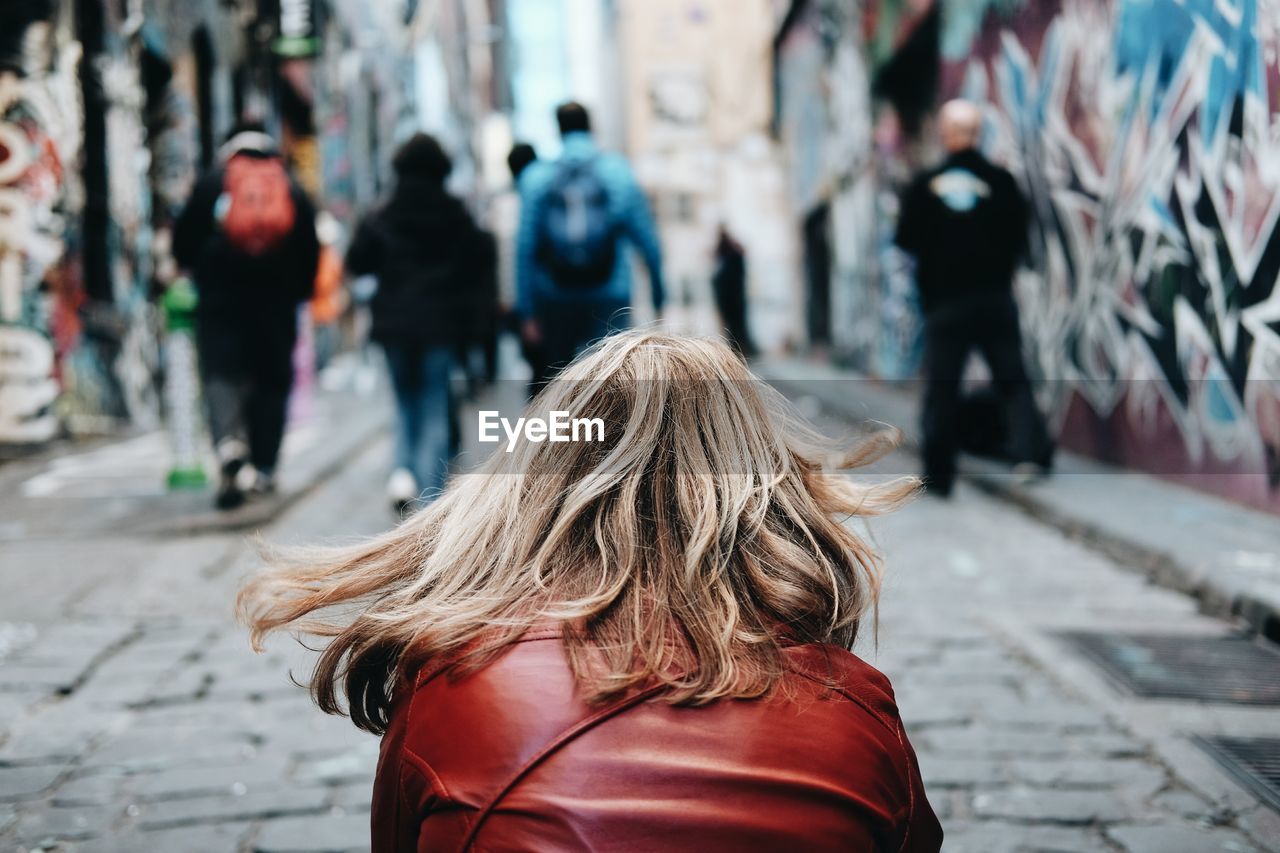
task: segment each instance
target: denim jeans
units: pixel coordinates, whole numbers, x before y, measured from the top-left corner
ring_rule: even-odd
[[[394,464],[413,473],[419,489],[427,500],[434,498],[443,487],[447,476],[450,457],[450,377],[453,358],[449,346],[427,347],[402,346],[389,344],[384,346],[393,388],[397,411]]]

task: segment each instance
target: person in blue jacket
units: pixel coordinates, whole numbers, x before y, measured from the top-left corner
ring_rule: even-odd
[[[532,163],[520,177],[521,216],[516,249],[516,308],[525,344],[542,348],[548,370],[545,381],[594,341],[629,325],[633,300],[628,243],[640,252],[648,271],[652,304],[659,313],[665,299],[660,242],[649,205],[628,163],[623,156],[602,151],[593,140],[588,109],[571,101],[558,107],[556,114],[564,145],[559,159]]]

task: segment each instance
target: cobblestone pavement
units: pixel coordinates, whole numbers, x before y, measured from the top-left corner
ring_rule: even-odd
[[[378,743],[341,720],[319,714],[288,674],[305,675],[308,655],[288,642],[277,642],[265,656],[253,656],[230,614],[238,580],[255,565],[254,551],[239,534],[211,534],[183,539],[100,537],[70,542],[38,537],[0,547],[0,850],[149,851],[330,851],[366,849],[370,783]],[[858,650],[893,678],[950,851],[1251,851],[1280,837],[1280,819],[1237,787],[1184,737],[1188,732],[1280,733],[1280,715],[1272,711],[1138,701],[1121,695],[1052,635],[1060,629],[1134,627],[1189,633],[1221,631],[1223,624],[1198,616],[1187,598],[1148,586],[1142,578],[983,495],[963,488],[950,504],[924,499],[871,527],[886,556],[887,573],[878,643],[867,630]],[[387,443],[379,441],[264,532],[274,542],[368,534],[390,522],[380,491]],[[912,461],[894,457],[880,469],[912,470]]]

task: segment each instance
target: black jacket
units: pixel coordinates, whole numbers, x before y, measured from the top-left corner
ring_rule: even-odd
[[[371,304],[372,320],[371,338],[381,343],[403,346],[457,345],[471,339],[484,311],[491,308],[496,280],[496,250],[492,237],[479,228],[463,204],[434,182],[402,177],[388,203],[362,220],[345,258],[347,271],[354,275],[374,274],[379,283]]]
[[[294,312],[299,304],[313,294],[320,249],[315,229],[315,208],[299,185],[293,182],[291,193],[295,208],[295,223],[290,234],[277,249],[262,257],[250,257],[231,246],[215,220],[215,207],[223,189],[225,168],[218,166],[200,179],[174,227],[173,252],[177,263],[192,274],[199,293],[198,313],[207,320],[222,318],[229,322],[241,322],[246,319],[269,318],[280,323],[295,321]],[[252,156],[275,156],[263,152],[241,151]]]
[[[1012,174],[990,162],[977,151],[969,150],[950,155],[941,165],[918,176],[903,195],[896,239],[897,245],[917,259],[917,281],[925,314],[984,295],[1009,293],[1015,267],[1027,248],[1028,209]]]

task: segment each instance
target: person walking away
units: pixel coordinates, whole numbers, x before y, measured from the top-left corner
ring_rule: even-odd
[[[266,493],[275,489],[277,462],[285,428],[288,399],[294,376],[293,351],[297,335],[299,305],[311,297],[317,271],[319,247],[315,226],[316,210],[300,186],[289,176],[274,140],[257,124],[240,125],[220,150],[219,164],[198,181],[174,228],[173,249],[176,262],[191,275],[198,289],[197,340],[210,428],[220,469],[216,507],[231,509],[245,501],[239,478],[246,463],[254,469],[253,492]]]
[[[895,446],[891,434],[849,448],[819,435],[718,340],[628,331],[606,337],[550,382],[533,405],[539,411],[589,412],[620,432],[606,441],[522,441],[451,484],[445,496],[387,534],[341,547],[274,550],[272,566],[241,589],[238,611],[256,649],[275,631],[326,638],[309,686],[320,707],[382,736],[370,818],[373,851],[591,851],[875,853],[938,853],[944,840],[887,677],[849,650],[860,633],[872,633],[882,573],[880,557],[848,520],[891,512],[914,494],[915,478],[859,483],[839,470],[873,461]]]
[[[915,177],[904,194],[895,243],[917,260],[916,278],[925,319],[925,393],[923,416],[925,486],[932,495],[949,496],[955,477],[958,447],[961,382],[968,354],[976,348],[987,362],[1008,423],[1008,456],[1022,473],[1047,473],[1052,466],[1053,446],[1033,396],[1023,361],[1017,308],[1012,291],[1014,270],[1027,249],[1028,207],[1011,173],[991,163],[979,150],[981,114],[976,104],[958,100],[946,103],[939,116],[939,134],[947,155],[941,164]]]
[[[665,298],[660,241],[646,199],[624,157],[600,151],[592,136],[589,112],[581,104],[570,102],[559,106],[556,115],[563,141],[562,155],[554,161],[530,164],[520,183],[522,208],[517,243],[517,309],[526,345],[542,347],[547,369],[541,378],[547,380],[592,342],[630,324],[632,289],[628,244],[638,249],[647,267],[653,308],[660,313]]]
[[[372,275],[378,282],[371,300],[371,338],[384,349],[397,408],[394,468],[388,482],[388,495],[400,513],[424,493],[430,501],[444,486],[449,466],[451,409],[450,380],[456,347],[466,341],[483,289],[473,285],[493,272],[485,267],[493,263],[492,247],[461,201],[449,194],[444,186],[452,164],[437,140],[421,132],[408,140],[392,159],[397,181],[388,201],[361,221],[346,256],[347,271],[354,276]]]
[[[749,358],[756,354],[756,349],[751,340],[747,320],[746,259],[744,247],[733,237],[723,223],[719,226],[715,254],[715,268],[712,278],[712,287],[717,308],[729,343],[740,355]]]
[[[520,214],[520,183],[522,176],[528,173],[528,167],[538,161],[537,152],[530,143],[515,142],[506,158],[512,179],[511,190],[499,196],[496,213],[502,248],[500,265],[502,269],[501,286],[507,327],[517,335],[520,342],[522,357],[529,367],[531,376],[527,389],[527,396],[531,399],[540,387],[547,370],[546,358],[541,341],[534,342],[522,333],[521,320],[515,308],[516,278],[516,245]]]

